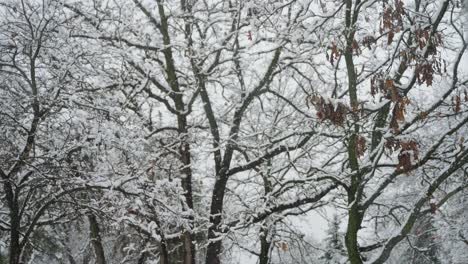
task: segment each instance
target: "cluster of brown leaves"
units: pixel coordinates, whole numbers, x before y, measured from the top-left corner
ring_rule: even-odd
[[[463,93],[463,95],[459,94],[455,95],[457,96],[452,97],[452,102],[453,108],[455,113],[459,113],[461,110],[461,106],[462,96],[464,96],[464,101],[467,102],[468,102],[468,92],[465,90]]]
[[[341,53],[338,47],[335,42],[332,42],[331,46],[330,46],[327,48],[331,51],[330,56],[327,51],[326,54],[326,59],[333,65],[334,65],[334,61],[338,59]]]
[[[428,50],[428,55],[435,55],[437,52],[437,47],[438,47],[443,44],[442,40],[442,36],[439,32],[435,33],[431,38],[430,28],[428,27],[426,28],[419,28],[415,30],[414,34],[415,40],[418,45],[419,49],[424,49],[424,48],[427,44],[429,41]]]
[[[384,74],[378,73],[371,78],[371,95],[374,96],[379,92],[384,94],[386,99],[388,99],[395,103],[395,107],[393,109],[393,118],[389,126],[395,131],[399,131],[399,123],[405,121],[406,106],[410,104],[410,100],[406,96],[402,96],[399,91],[396,85],[394,80],[390,79],[384,77]]]
[[[413,140],[403,141],[396,139],[392,137],[387,139],[385,143],[385,147],[391,151],[395,151],[399,150],[398,159],[397,171],[402,171],[406,173],[412,169],[413,165],[412,160],[419,160],[418,154],[419,156],[418,143]]]
[[[386,79],[382,73],[376,73],[371,79],[371,95],[374,96],[379,92],[385,94],[385,98],[386,98],[394,102],[397,102],[400,98],[401,97],[393,79]]]
[[[415,72],[419,84],[426,83],[427,86],[432,86],[434,74],[437,73],[447,72],[446,62],[439,57],[437,57],[437,49],[442,43],[442,37],[440,33],[435,33],[432,37],[430,32],[431,28],[417,28],[414,33],[414,38],[418,49],[423,50],[427,45],[427,53],[425,58],[420,62],[416,62],[416,67]],[[416,60],[416,56],[410,56],[406,55],[409,62]],[[413,48],[411,52],[412,54],[416,54],[416,48]],[[427,60],[427,56],[429,56],[432,55],[432,60]]]
[[[395,132],[399,131],[399,123],[404,122],[405,120],[406,107],[410,104],[410,100],[406,97],[400,97],[396,102],[394,107],[393,110],[393,116],[391,121],[390,126]]]
[[[326,59],[332,64],[330,65],[334,65],[334,62],[338,59],[341,54],[342,50],[337,46],[336,42],[332,42],[332,43],[328,48],[328,49],[330,52],[330,54],[329,55],[327,50],[326,55]],[[352,45],[349,47],[348,47],[354,55],[359,55],[362,53],[358,42],[355,40],[353,40]]]
[[[281,241],[276,241],[275,244],[277,248],[282,250],[284,252],[288,251],[288,246],[287,242]]]
[[[412,48],[408,50],[404,50],[400,52],[399,57],[402,61],[403,64],[404,62],[406,66],[409,62],[416,61],[416,57],[415,48]]]
[[[384,1],[384,12],[382,18],[380,30],[381,35],[385,30],[388,30],[387,39],[388,44],[392,43],[395,33],[400,32],[403,26],[403,16],[405,13],[403,1],[399,0],[395,0],[395,7],[390,6],[386,6]]]
[[[447,72],[445,60],[434,58],[432,61],[428,62],[427,61],[416,65],[415,72],[415,73],[417,77],[418,84],[421,84],[426,83],[427,86],[432,86],[433,82],[434,75],[435,73],[442,74],[443,72]]]
[[[342,103],[338,103],[335,105],[322,97],[314,95],[310,99],[310,101],[315,108],[317,112],[317,117],[321,120],[330,120],[333,124],[338,125],[342,125],[346,119],[346,115],[349,111],[348,107]]]
[[[371,86],[370,84],[371,91],[370,91],[372,96],[375,97],[375,95],[379,92],[385,93],[385,89],[384,84],[385,86],[385,81],[382,73],[375,73],[377,74],[373,75],[370,81],[371,81]]]
[[[371,50],[371,45],[376,43],[377,41],[375,37],[371,35],[364,37],[362,41],[362,44],[365,46],[370,50]]]
[[[359,157],[363,156],[367,148],[366,144],[366,140],[365,139],[363,136],[357,136],[356,143],[356,152]]]
[[[433,80],[434,70],[432,65],[428,63],[423,63],[425,64],[420,64],[416,65],[415,73],[417,77],[418,83],[421,84],[425,82],[428,85],[426,86],[431,86],[433,82]]]

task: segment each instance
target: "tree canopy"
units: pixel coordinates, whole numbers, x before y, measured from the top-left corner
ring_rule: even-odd
[[[153,263],[170,264],[271,263],[466,263],[468,242],[468,54],[468,1],[457,0],[271,0],[1,0],[0,5],[0,259],[0,264],[41,263]],[[316,236],[316,230],[328,230],[324,237]],[[318,225],[318,216],[329,225]]]

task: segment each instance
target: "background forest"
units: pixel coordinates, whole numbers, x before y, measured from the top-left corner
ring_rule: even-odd
[[[460,264],[468,262],[468,0],[451,0],[0,0],[0,264],[38,263],[97,264],[125,263],[148,264],[218,264],[369,263]]]

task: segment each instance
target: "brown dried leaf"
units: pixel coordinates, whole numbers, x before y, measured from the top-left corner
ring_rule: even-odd
[[[428,114],[426,111],[423,111],[419,113],[420,118],[423,120],[427,118]]]
[[[375,77],[376,76],[372,77],[370,81],[371,81],[371,83],[370,87],[371,91],[370,92],[373,97],[376,95],[377,90],[375,86]]]
[[[340,103],[336,106],[330,102],[319,96],[312,96],[310,101],[314,106],[317,112],[318,119],[323,120],[330,120],[333,124],[337,125],[341,125],[345,122],[346,114],[350,111],[344,104]]]
[[[366,150],[366,141],[364,137],[360,136],[357,137],[356,148],[356,152],[359,157],[363,156]]]
[[[405,108],[401,103],[397,103],[397,104],[394,111],[395,119],[398,121],[405,121],[405,115],[404,117],[405,112]]]
[[[395,137],[389,137],[391,138],[387,138],[385,142],[384,147],[388,149],[392,152],[399,149],[401,147],[400,145],[400,141],[394,138]]]
[[[376,40],[374,36],[367,36],[363,38],[362,43],[364,46],[368,47],[369,51],[371,48],[371,44],[375,44],[376,42]]]
[[[388,90],[393,88],[394,86],[394,81],[390,79],[387,79],[385,82],[385,88]]]
[[[361,53],[359,45],[357,41],[355,40],[354,39],[352,46],[352,50],[354,51],[356,55],[359,55]]]
[[[394,82],[394,80],[388,79],[386,80],[385,81],[384,88],[387,93],[387,98],[394,102],[398,102],[400,100],[400,96]]]
[[[282,246],[281,247],[284,252],[286,252],[288,250],[288,246],[286,242],[282,242]]]
[[[395,34],[393,30],[390,30],[388,33],[387,38],[388,36],[387,45],[390,45],[393,41],[394,36]]]
[[[398,156],[398,160],[397,171],[401,171],[408,172],[411,170],[412,166],[411,161],[411,157],[409,153],[402,151]]]
[[[398,161],[397,170],[399,171],[403,170],[406,173],[410,171],[413,165],[412,162],[411,155],[413,156],[414,160],[418,160],[419,158],[419,153],[417,141],[411,140],[410,141],[400,142],[401,149],[399,154],[398,157]]]
[[[399,131],[399,125],[397,119],[394,117],[396,116],[394,116],[391,121],[390,125],[390,129],[391,127],[395,133]]]
[[[458,94],[455,98],[455,113],[459,113],[461,109],[461,100],[459,95]]]

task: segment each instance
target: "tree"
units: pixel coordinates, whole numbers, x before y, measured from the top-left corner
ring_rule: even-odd
[[[340,130],[343,134],[339,146],[340,151],[331,158],[344,165],[335,169],[335,179],[343,185],[347,205],[348,219],[345,243],[350,263],[363,263],[363,252],[381,248],[372,257],[371,263],[385,263],[394,247],[410,233],[417,220],[431,211],[429,201],[434,198],[434,207],[440,207],[449,198],[465,189],[467,185],[457,180],[457,172],[466,166],[467,153],[458,143],[465,144],[465,139],[459,136],[465,133],[467,120],[460,96],[466,88],[466,79],[461,79],[459,65],[467,46],[459,27],[460,20],[453,20],[458,7],[447,1],[383,1],[349,1],[335,5],[331,18],[342,17],[336,29],[325,38],[328,44],[327,58],[330,64],[328,76],[335,76],[334,80],[329,81],[332,92],[322,89],[311,99],[324,128]],[[387,226],[387,230],[394,228],[394,234],[390,232],[375,245],[360,245],[359,230],[381,218],[375,217],[372,212],[376,207],[387,212],[384,217],[393,218],[395,225]],[[410,193],[412,200],[404,204],[388,199],[388,194],[396,193],[395,187],[407,177],[412,177],[423,183],[417,192]],[[443,67],[445,60],[440,54],[453,47],[457,50],[449,55],[456,62],[446,71]],[[450,127],[435,133],[431,129],[435,127]],[[331,14],[324,8],[334,8],[329,5],[323,5],[323,14]],[[429,89],[441,90],[434,95]],[[443,160],[444,166],[437,161]],[[427,93],[431,94],[430,101]]]
[[[2,106],[0,110],[2,132],[1,137],[1,159],[0,176],[4,193],[0,201],[2,208],[8,209],[0,214],[1,231],[7,234],[9,263],[19,263],[27,260],[20,258],[28,256],[24,251],[34,245],[32,239],[36,230],[72,215],[72,211],[59,209],[57,205],[62,202],[61,198],[70,194],[74,190],[62,182],[72,175],[68,169],[59,165],[73,146],[73,142],[59,130],[67,130],[66,105],[62,95],[67,93],[71,84],[69,76],[72,69],[75,54],[71,52],[65,57],[66,50],[62,50],[66,41],[54,33],[62,27],[61,22],[52,18],[61,11],[57,5],[49,1],[44,5],[26,1],[6,1],[1,4],[2,20],[0,24],[2,29],[1,38],[0,65]],[[52,119],[61,121],[51,123]]]
[[[150,3],[135,1],[131,2],[119,2],[106,6],[106,12],[101,5],[64,5],[67,9],[81,17],[86,24],[82,32],[75,32],[74,37],[91,41],[123,61],[123,67],[129,82],[121,85],[121,91],[127,99],[126,107],[137,114],[145,125],[146,138],[151,139],[166,134],[170,135],[170,141],[164,144],[169,152],[177,157],[178,161],[174,168],[185,192],[184,208],[189,216],[189,225],[180,226],[184,233],[184,263],[193,263],[195,256],[194,230],[198,229],[196,223],[209,226],[206,256],[206,263],[216,263],[220,261],[223,234],[230,232],[228,227],[243,222],[236,219],[224,223],[224,200],[227,194],[229,180],[243,173],[250,172],[268,160],[280,157],[277,164],[282,164],[275,173],[281,175],[291,167],[287,154],[297,150],[306,152],[308,147],[302,150],[314,134],[321,134],[306,126],[303,121],[310,116],[296,106],[306,107],[305,101],[298,101],[297,95],[301,90],[300,86],[288,91],[283,83],[288,81],[279,73],[286,73],[299,76],[303,70],[292,66],[306,63],[307,54],[291,52],[296,45],[308,45],[289,41],[289,36],[297,25],[296,19],[307,11],[303,8],[296,11],[296,3],[284,5],[276,0],[273,6],[257,3],[245,6],[243,2],[229,3],[221,1],[205,2],[181,2],[175,6],[161,0]],[[201,150],[202,155],[212,160],[212,164],[207,171],[214,181],[209,206],[198,213],[193,211],[193,175],[194,163],[190,154],[200,142],[212,145],[211,150]],[[336,186],[332,183],[328,183],[294,202],[271,206],[270,211],[260,212],[260,217],[251,217],[249,225],[258,223],[271,214],[316,202]],[[258,109],[265,118],[274,117],[273,123],[264,122],[258,123],[258,118],[251,115],[251,109]],[[291,32],[284,36],[275,27],[275,20]],[[195,219],[196,214],[208,215],[209,224]],[[249,55],[259,58],[258,64],[245,69],[251,61]],[[283,22],[283,14],[289,11],[294,13]],[[158,123],[154,108],[164,117]],[[259,34],[255,41],[248,38],[257,30]],[[288,126],[295,132],[284,131],[281,127]],[[256,138],[250,138],[249,134],[265,134]],[[289,177],[282,180],[286,184],[294,181]],[[114,80],[123,74],[115,70]],[[118,28],[112,23],[117,20],[122,22]],[[148,40],[149,32],[158,38]],[[204,17],[209,17],[217,23],[208,22]],[[309,177],[308,181],[317,181],[315,177]],[[246,38],[243,30],[250,30]],[[221,49],[213,44],[221,42]],[[120,14],[118,18],[106,15]],[[263,62],[268,66],[258,68]],[[249,22],[261,24],[250,26]]]
[[[421,264],[428,263],[435,263],[433,264],[441,263],[439,259],[439,250],[438,244],[436,240],[437,236],[437,231],[433,224],[433,217],[429,216],[420,219],[415,225],[414,240],[410,237],[411,243],[407,259],[409,263]]]
[[[232,0],[140,0],[124,1],[23,0],[0,3],[0,96],[4,103],[0,107],[0,180],[5,194],[0,197],[0,241],[7,246],[9,264],[30,261],[60,261],[59,252],[70,262],[201,263],[228,263],[232,257],[247,254],[257,257],[260,263],[297,263],[313,261],[314,249],[306,233],[293,222],[320,207],[338,208],[337,214],[346,215],[344,246],[350,264],[385,263],[416,233],[414,229],[430,216],[434,227],[449,230],[450,238],[458,247],[466,235],[460,233],[462,209],[451,204],[466,190],[467,138],[467,77],[461,67],[467,46],[462,28],[462,7],[458,1],[398,0],[292,0],[288,1]],[[72,232],[75,239],[69,239],[57,230]],[[455,230],[443,225],[443,221],[457,223]],[[338,218],[330,223],[337,234]],[[339,248],[336,237],[327,241]],[[444,250],[438,250],[438,254],[454,255]]]
[[[72,46],[65,31],[71,30],[68,18],[64,16],[61,4],[56,1],[24,1],[7,1],[0,4],[1,19],[0,52],[0,94],[2,101],[0,112],[2,133],[0,135],[0,175],[3,192],[0,201],[1,210],[0,221],[1,241],[8,246],[7,255],[8,263],[15,264],[28,262],[37,253],[53,256],[60,251],[60,238],[48,239],[54,233],[50,226],[70,224],[76,219],[85,215],[82,210],[94,207],[82,195],[91,188],[86,183],[90,177],[82,164],[90,164],[91,155],[100,145],[95,136],[88,132],[106,117],[100,110],[88,105],[89,95],[80,90],[79,74],[82,70],[83,64],[79,64],[79,60],[86,60],[86,55],[83,51]],[[97,183],[97,178],[93,178],[93,183]]]

